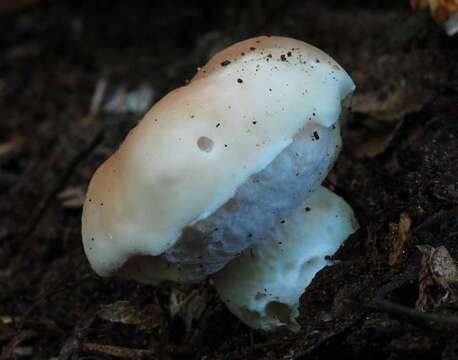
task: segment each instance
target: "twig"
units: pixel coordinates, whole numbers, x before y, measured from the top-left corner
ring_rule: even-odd
[[[2,352],[1,355],[1,359],[7,360],[9,359],[13,359],[13,355],[14,351],[17,347],[19,345],[24,341],[32,337],[37,336],[36,332],[31,330],[27,330],[20,333],[16,336],[4,347]]]
[[[377,311],[385,312],[419,327],[425,327],[436,331],[450,333],[450,331],[458,331],[458,317],[450,315],[446,316],[442,315],[420,312],[411,308],[391,302],[381,298],[377,298],[369,304],[360,303],[351,301],[356,305]]]
[[[151,359],[156,358],[156,353],[151,350],[138,349],[122,347],[115,346],[109,345],[104,345],[92,343],[81,343],[80,346],[80,351],[86,352],[103,354],[108,355],[119,358],[136,359]]]
[[[364,317],[367,314],[367,310],[374,310],[382,311],[380,307],[377,307],[375,300],[372,304],[366,304],[351,300],[345,300],[349,305],[357,307],[360,310],[365,308],[366,311],[361,313],[347,325],[327,336],[321,339],[303,352],[297,354],[294,358],[294,360],[304,359],[311,355],[320,348],[324,346],[337,337],[345,333],[360,322]],[[398,275],[391,281],[380,288],[376,299],[382,299],[383,296],[393,291],[414,280],[415,276],[411,273],[407,272]]]

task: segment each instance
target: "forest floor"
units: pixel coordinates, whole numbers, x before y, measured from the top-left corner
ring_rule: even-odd
[[[448,38],[427,14],[413,14],[407,2],[391,1],[326,1],[276,1],[215,4],[210,1],[195,2],[105,1],[50,1],[0,17],[0,331],[1,359],[74,359],[149,358],[174,359],[364,359],[458,359],[458,273],[455,261],[458,257],[458,39]],[[349,73],[357,85],[352,114],[344,129],[344,150],[324,184],[346,199],[353,207],[361,226],[336,255],[336,265],[322,269],[301,299],[300,333],[266,334],[248,329],[225,308],[208,282],[189,289],[145,286],[131,281],[98,278],[89,267],[81,245],[80,223],[82,199],[93,170],[117,148],[129,129],[141,118],[142,107],[137,104],[134,112],[116,111],[94,100],[95,88],[114,97],[142,89],[156,100],[188,79],[213,53],[231,43],[258,34],[288,35],[315,45],[332,55]]]

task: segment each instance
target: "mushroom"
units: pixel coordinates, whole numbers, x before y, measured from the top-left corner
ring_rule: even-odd
[[[286,221],[264,240],[246,251],[214,275],[214,284],[220,296],[232,313],[250,327],[267,331],[282,327],[295,331],[299,329],[297,322],[299,300],[305,289],[311,282],[317,272],[327,265],[332,264],[327,258],[335,253],[348,236],[357,230],[358,225],[351,208],[344,200],[324,187],[320,187],[312,196],[307,199],[290,215]]]
[[[82,234],[85,253],[93,269],[101,276],[118,275],[153,284],[168,280],[178,282],[196,282],[220,270],[243,251],[261,242],[308,197],[318,188],[332,166],[341,146],[340,125],[354,88],[351,78],[331,57],[313,46],[290,38],[262,36],[237,43],[215,55],[188,84],[169,93],[152,107],[142,120],[128,135],[118,150],[96,170],[88,189],[82,215]]]

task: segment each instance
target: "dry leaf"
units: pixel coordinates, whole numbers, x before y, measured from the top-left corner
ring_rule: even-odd
[[[429,7],[429,0],[410,0],[410,4],[413,10],[418,11],[423,10]]]
[[[134,89],[128,90],[126,86],[124,85],[117,86],[112,84],[106,79],[102,77],[96,84],[89,110],[89,116],[93,118],[101,112],[118,114],[123,113],[134,113],[143,114],[149,109],[154,99],[154,89],[149,85],[143,84]]]
[[[423,10],[429,7],[431,13],[434,20],[438,23],[442,23],[452,16],[454,14],[458,12],[458,0],[410,0],[411,7],[416,11]]]
[[[416,306],[419,311],[427,311],[439,306],[444,303],[454,303],[458,301],[458,293],[457,289],[458,281],[458,270],[455,262],[446,248],[443,245],[437,248],[427,245],[421,245],[417,247],[423,253],[419,281],[419,297]]]
[[[170,297],[170,312],[172,317],[180,317],[184,321],[188,333],[192,328],[193,322],[200,319],[207,305],[208,299],[208,292],[206,288],[201,289],[194,289],[190,294],[185,294],[179,290],[173,288]]]
[[[403,118],[407,114],[414,112],[420,111],[424,105],[431,99],[431,93],[425,89],[408,83],[403,79],[399,79],[395,84],[385,86],[374,91],[358,94],[353,97],[352,104],[352,110],[357,113],[362,113],[383,121],[396,121]]]
[[[411,227],[412,221],[407,213],[402,213],[398,224],[390,224],[391,233],[393,237],[393,243],[392,250],[389,256],[389,265],[393,267],[398,266],[401,262],[404,253],[411,239]]]
[[[435,285],[430,269],[429,263],[434,247],[427,245],[420,245],[416,247],[418,248],[422,254],[421,267],[419,278],[419,296],[416,305],[417,310],[422,311],[427,311],[434,307],[435,303],[434,299],[432,295],[435,289]]]
[[[432,275],[435,281],[439,284],[445,288],[448,288],[449,284],[458,282],[458,270],[456,265],[448,250],[444,246],[440,246],[434,250],[431,256],[430,263],[430,267]]]
[[[350,145],[348,147],[356,158],[372,158],[383,154],[389,147],[402,126],[404,117],[408,114],[421,110],[426,103],[431,100],[431,92],[423,87],[413,83],[408,83],[405,79],[401,78],[373,91],[355,95],[353,100],[352,109],[355,113],[363,114],[366,116],[359,121],[359,125],[357,129],[347,130],[349,134],[347,141]]]
[[[60,201],[61,201],[61,205],[66,208],[79,208],[83,205],[85,197],[84,190],[83,192],[82,187],[67,187],[67,188],[60,192],[57,196]]]
[[[14,135],[16,136],[11,137],[7,142],[0,144],[0,156],[4,155],[15,149],[23,144],[25,140],[23,136],[18,135]]]
[[[404,117],[408,114],[416,112],[421,110],[425,104],[431,100],[431,92],[424,87],[412,82],[410,83],[401,77],[395,82],[391,82],[375,90],[360,94],[355,95],[352,106],[354,113],[366,115],[359,122],[357,129],[347,130],[348,135],[347,139],[348,147],[356,158],[372,158],[381,155],[389,148],[402,126]]]
[[[392,142],[402,125],[404,121],[399,121],[393,129],[393,130],[386,134],[376,137],[370,138],[359,146],[357,150],[358,154],[357,155],[358,158],[372,158],[382,154],[386,151]]]
[[[9,325],[9,324],[13,324],[14,320],[12,317],[8,316],[4,316],[0,315],[0,324]]]
[[[112,322],[127,325],[134,325],[140,328],[153,328],[159,326],[163,319],[163,315],[159,308],[153,304],[142,309],[138,309],[132,305],[127,301],[118,301],[112,304],[103,305],[97,314],[101,319]]]
[[[124,324],[129,325],[137,325],[142,323],[142,319],[140,315],[134,307],[127,301],[118,301],[112,304],[103,305],[101,309],[97,314],[100,318],[111,322],[115,322]]]
[[[344,129],[347,147],[354,157],[359,159],[372,158],[381,155],[388,149],[404,124],[403,120],[395,123],[382,122],[371,118],[360,120],[357,127]]]

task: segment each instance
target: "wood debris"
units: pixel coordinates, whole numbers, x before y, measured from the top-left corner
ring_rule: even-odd
[[[398,224],[390,223],[390,232],[392,236],[392,250],[389,255],[389,259],[388,262],[391,267],[395,267],[399,266],[401,262],[406,249],[411,241],[411,227],[412,221],[407,213],[402,213]]]

